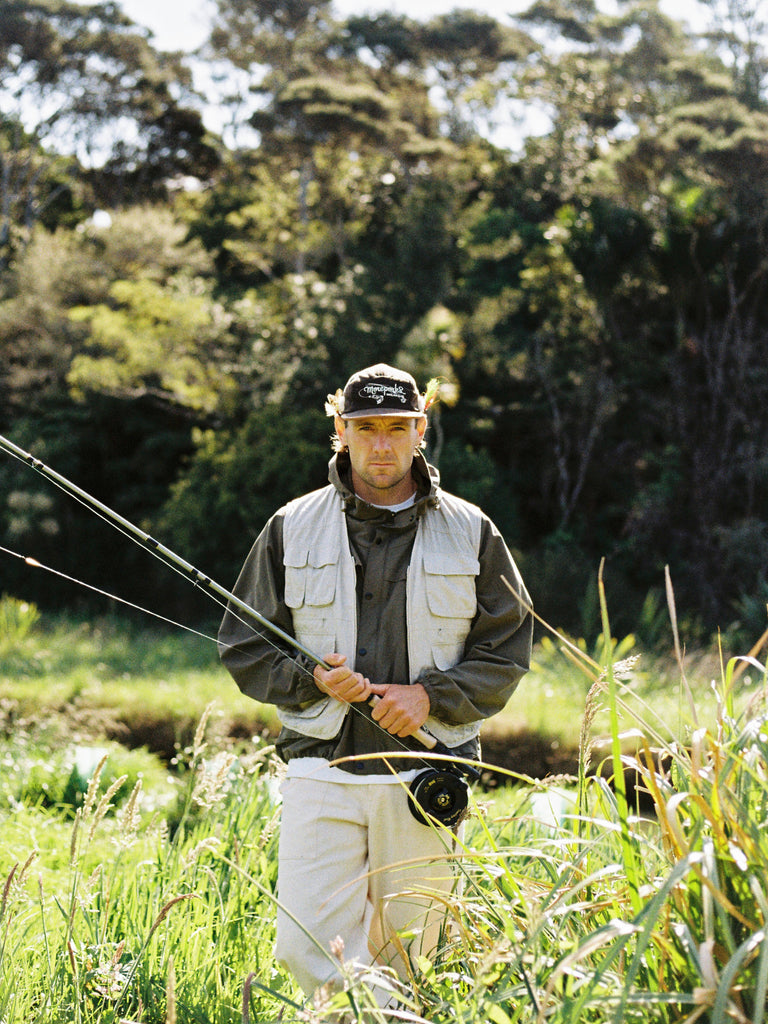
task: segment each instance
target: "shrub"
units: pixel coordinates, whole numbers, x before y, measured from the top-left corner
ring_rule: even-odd
[[[0,599],[0,669],[13,670],[24,657],[24,644],[40,617],[38,606],[4,594]]]

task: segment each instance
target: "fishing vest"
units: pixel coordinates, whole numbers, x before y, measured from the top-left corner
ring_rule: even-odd
[[[410,682],[414,682],[424,668],[449,669],[459,661],[476,611],[475,579],[479,571],[479,549],[483,517],[479,508],[441,491],[439,507],[431,507],[419,519],[406,582],[406,621]],[[321,656],[332,651],[343,654],[354,671],[357,631],[356,568],[348,537],[342,497],[334,486],[328,486],[290,502],[285,508],[283,531],[286,605],[291,609],[295,636],[304,646]],[[351,705],[327,696],[298,711],[277,710],[281,722],[294,732],[328,741],[338,733]],[[424,728],[448,747],[456,747],[479,735],[480,722],[451,726],[430,715]]]

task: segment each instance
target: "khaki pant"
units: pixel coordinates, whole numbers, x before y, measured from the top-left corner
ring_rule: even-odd
[[[331,943],[339,937],[343,940],[343,961],[365,967],[375,963],[391,966],[404,981],[408,978],[408,961],[417,955],[431,955],[437,946],[445,920],[445,901],[455,888],[456,880],[450,859],[452,834],[417,822],[408,809],[406,792],[399,783],[338,783],[302,778],[287,778],[282,785],[283,801],[279,855],[276,958],[291,972],[308,996],[320,985],[340,980],[339,961],[331,953]]]

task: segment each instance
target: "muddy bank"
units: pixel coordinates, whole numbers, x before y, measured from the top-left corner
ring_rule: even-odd
[[[578,750],[563,747],[557,739],[525,731],[509,734],[494,733],[482,739],[482,759],[485,764],[497,767],[498,771],[488,768],[484,771],[483,784],[490,788],[514,781],[514,776],[524,776],[538,780],[553,776],[576,774],[578,769]],[[125,716],[107,725],[108,738],[115,740],[130,748],[144,747],[169,762],[191,745],[198,722],[194,718],[184,719],[153,718],[145,712],[132,716]],[[226,719],[212,720],[207,731],[209,735],[213,730],[216,739],[239,743],[255,740],[270,743],[275,739],[275,732],[259,720]]]
[[[578,750],[565,747],[557,739],[526,731],[506,735],[495,733],[482,738],[482,759],[485,764],[499,767],[500,771],[484,770],[483,784],[490,788],[514,781],[514,776],[524,776],[538,780],[553,776],[576,775],[578,771]]]
[[[564,777],[565,785],[575,784],[578,775],[579,757],[578,749],[565,746],[559,739],[524,730],[511,733],[490,731],[482,736],[482,761],[484,766],[479,786],[486,791],[527,779],[539,781]],[[170,764],[189,753],[199,723],[197,718],[155,717],[145,708],[135,713],[101,721],[105,728],[101,733],[129,748],[146,748]],[[205,736],[211,746],[233,744],[274,743],[276,730],[259,719],[222,716],[210,719]],[[624,772],[625,789],[630,806],[648,813],[652,812],[652,803],[636,772],[626,765]],[[610,747],[608,741],[594,746],[591,769],[592,773],[599,772],[612,785]]]

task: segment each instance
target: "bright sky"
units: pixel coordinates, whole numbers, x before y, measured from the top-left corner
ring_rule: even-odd
[[[154,32],[154,44],[160,49],[190,51],[203,42],[207,33],[208,0],[118,0],[124,11],[137,23]],[[332,9],[340,16],[388,11],[405,14],[423,20],[461,8],[474,9],[490,15],[503,23],[509,21],[510,12],[519,13],[531,6],[532,0],[333,0]],[[542,112],[509,102],[494,113],[494,125],[488,124],[484,129],[498,146],[515,150],[526,136],[546,130],[548,120]],[[687,20],[701,28],[705,23],[706,14],[698,0],[661,0],[661,8],[678,20]],[[206,123],[213,131],[227,133],[214,102],[204,114]],[[607,9],[615,0],[603,0]]]
[[[155,42],[161,49],[192,49],[204,39],[206,32],[206,0],[120,0],[120,6],[136,22],[151,29],[155,34]],[[391,11],[425,19],[458,8],[475,9],[491,15],[504,22],[510,12],[519,13],[530,6],[532,0],[377,0],[335,0],[333,6],[340,15]],[[673,17],[700,25],[704,16],[698,0],[662,0],[661,7]]]

